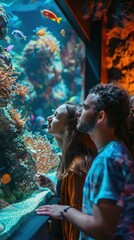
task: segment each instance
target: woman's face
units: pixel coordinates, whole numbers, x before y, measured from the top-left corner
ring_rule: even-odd
[[[52,115],[47,118],[48,122],[48,128],[47,126],[48,132],[48,133],[53,134],[51,135],[59,137],[63,135],[64,135],[65,131],[65,128],[67,124],[67,117],[68,113],[67,112],[66,105],[64,104],[60,106],[55,110],[55,111],[53,115]]]

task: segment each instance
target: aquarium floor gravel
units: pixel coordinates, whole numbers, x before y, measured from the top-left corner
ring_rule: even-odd
[[[50,190],[47,189],[35,191],[31,196],[31,197],[21,202],[13,204],[12,205],[7,207],[0,210],[0,222],[3,226],[4,224],[4,231],[0,233],[0,240],[5,240],[12,235],[12,233],[20,227],[25,222],[31,217],[35,214],[35,211],[34,211],[39,205],[39,204],[44,203],[49,199],[47,198],[51,197],[52,193]]]

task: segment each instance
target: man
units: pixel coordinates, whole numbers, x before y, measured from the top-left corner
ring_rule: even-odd
[[[110,239],[119,240],[130,240],[134,239],[134,167],[131,155],[125,145],[119,141],[118,136],[123,125],[124,126],[129,114],[129,98],[126,92],[118,87],[110,84],[102,85],[100,84],[91,89],[81,109],[78,113],[79,118],[77,127],[80,131],[89,133],[96,145],[99,153],[98,154],[93,161],[85,182],[83,193],[83,202],[82,213],[71,206],[46,205],[37,209],[37,214],[45,214],[57,219],[64,218],[75,225],[75,226],[81,230],[79,240],[91,240],[89,239],[106,240]]]

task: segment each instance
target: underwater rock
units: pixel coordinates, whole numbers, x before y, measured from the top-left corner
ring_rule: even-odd
[[[7,27],[8,19],[6,13],[3,8],[1,4],[0,6],[0,40],[4,38],[5,37],[7,32],[7,28],[5,27]]]
[[[0,5],[0,40],[4,39],[7,33],[7,27],[8,19],[6,13],[1,4]],[[11,57],[7,50],[5,49],[1,46],[0,47],[0,69],[1,67],[3,68],[5,67],[6,68],[10,66],[11,66]]]
[[[11,177],[11,181],[6,185],[1,185],[0,189],[3,191],[4,195],[2,199],[10,203],[16,202],[17,198],[23,199],[30,195],[34,190],[38,188],[36,183],[34,177],[36,173],[36,166],[35,161],[31,154],[28,150],[24,140],[22,130],[22,126],[18,128],[10,113],[12,106],[8,104],[6,108],[1,108],[0,111],[0,135],[2,136],[3,142],[1,151],[3,151],[3,157],[1,158],[5,159],[5,168],[3,173],[8,173]]]
[[[38,188],[38,184],[36,180],[35,181],[35,176],[38,171],[46,173],[51,169],[57,166],[59,162],[59,158],[54,153],[50,144],[48,140],[38,134],[33,135],[32,133],[27,132],[24,128],[25,123],[24,119],[20,120],[20,115],[18,115],[16,110],[13,108],[12,104],[8,104],[6,107],[0,108],[0,141],[1,149],[0,160],[3,161],[3,173],[8,173],[11,177],[11,181],[5,185],[0,184],[0,190],[1,198],[5,201],[9,203],[14,203],[25,199],[33,193]],[[12,114],[13,110],[17,115],[16,119]]]
[[[5,68],[12,67],[11,61],[11,57],[7,50],[5,49],[1,46],[0,47],[0,68]]]

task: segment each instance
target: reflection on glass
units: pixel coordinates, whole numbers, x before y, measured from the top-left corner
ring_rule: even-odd
[[[59,149],[54,141],[41,126],[46,123],[47,118],[55,108],[66,101],[80,103],[83,95],[85,48],[83,43],[56,4],[52,1],[6,1],[2,0],[0,8],[0,15],[1,19],[0,32],[1,45],[0,50],[0,239],[7,239],[33,212],[36,208],[45,198],[47,194],[51,194],[49,190],[41,189],[35,177],[37,172],[50,173],[54,173],[59,162]],[[6,23],[8,30],[6,35]]]

